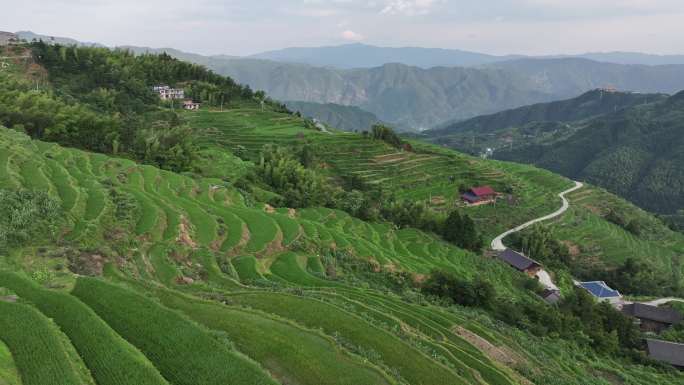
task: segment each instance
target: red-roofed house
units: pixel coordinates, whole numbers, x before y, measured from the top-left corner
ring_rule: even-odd
[[[467,203],[471,205],[478,205],[491,203],[495,201],[498,195],[498,194],[494,189],[489,186],[482,186],[478,187],[474,187],[470,189],[461,195],[462,199]]]

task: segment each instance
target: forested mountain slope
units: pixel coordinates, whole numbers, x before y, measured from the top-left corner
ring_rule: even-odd
[[[669,95],[661,94],[644,94],[602,89],[596,89],[587,92],[575,98],[526,106],[489,115],[480,116],[427,131],[425,135],[436,140],[452,134],[465,133],[487,134],[494,133],[499,135],[501,130],[514,127],[521,127],[533,123],[571,122],[584,120],[614,112],[640,104],[647,104],[665,99]]]
[[[682,187],[684,179],[684,159],[682,155],[684,147],[682,118],[684,114],[684,93],[679,93],[665,100],[630,108],[586,122],[568,137],[551,143],[516,147],[508,151],[496,152],[498,158],[535,164],[574,178],[590,181],[626,198],[649,210],[665,214],[672,214],[684,207],[684,191]]]
[[[289,113],[282,105],[203,68],[156,55],[133,56],[124,52],[36,44],[9,49],[17,57],[2,75],[0,121],[10,128],[0,128],[0,211],[0,259],[0,326],[0,359],[0,379],[20,375],[23,385],[70,384],[311,384],[445,384],[484,385],[605,383],[617,379],[631,384],[681,384],[683,374],[645,359],[641,335],[631,320],[572,288],[570,272],[577,268],[571,261],[550,265],[564,290],[564,301],[551,308],[540,299],[538,284],[483,253],[482,244],[506,228],[557,209],[556,194],[573,184],[566,178],[529,166],[483,160],[417,141],[406,142],[381,125],[365,135],[335,131],[319,131],[311,121]],[[682,239],[654,218],[611,195],[590,189],[568,224],[548,226],[556,238],[577,242],[592,234],[590,247],[580,251],[592,255],[597,272],[621,267],[625,255],[644,263],[641,278],[664,277],[655,289],[635,280],[619,282],[636,294],[677,293],[682,280],[674,260]],[[456,205],[460,187],[488,184],[507,195],[498,205],[467,208]],[[162,83],[182,89],[203,106],[199,112],[179,111],[178,105],[158,100],[151,87]],[[641,222],[643,234],[630,233],[606,219],[610,211]]]

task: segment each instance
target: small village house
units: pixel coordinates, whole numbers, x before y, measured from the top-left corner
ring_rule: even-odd
[[[634,303],[623,306],[622,313],[635,318],[642,331],[649,332],[660,333],[671,326],[679,324],[683,321],[683,315],[671,308],[664,308],[638,303]]]
[[[560,301],[561,297],[561,293],[560,290],[556,289],[546,289],[541,293],[541,297],[549,304],[554,304]]]
[[[184,99],[185,97],[183,89],[178,89],[167,86],[158,85],[160,86],[154,86],[153,89],[156,93],[157,92],[162,100],[169,100]]]
[[[185,100],[183,103],[183,108],[186,110],[192,110],[194,111],[199,110],[200,106],[200,104],[190,100]]]
[[[618,291],[611,288],[603,281],[591,281],[589,282],[580,282],[576,285],[584,289],[588,292],[599,301],[603,301],[608,302],[614,305],[618,304],[622,300],[622,296]]]
[[[489,186],[472,187],[467,191],[461,195],[462,200],[470,205],[480,205],[487,204],[495,202],[499,194],[495,190]]]
[[[542,268],[541,264],[527,257],[522,254],[511,249],[506,249],[498,254],[498,258],[511,266],[517,270],[526,274],[533,279]]]
[[[684,369],[684,344],[652,339],[647,339],[647,342],[649,357],[655,360],[668,363],[681,369]]]

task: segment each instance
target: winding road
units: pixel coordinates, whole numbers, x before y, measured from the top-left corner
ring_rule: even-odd
[[[584,184],[576,181],[574,187],[562,192],[558,195],[562,201],[562,207],[553,213],[548,215],[531,220],[523,224],[505,232],[493,239],[491,243],[491,249],[497,251],[502,251],[506,250],[506,246],[503,243],[503,239],[512,234],[518,232],[535,224],[541,222],[555,218],[566,212],[570,206],[569,202],[566,197],[567,194],[578,190],[584,187]],[[558,289],[556,285],[553,282],[549,274],[545,270],[541,270],[536,274],[542,284],[547,288],[552,289]],[[669,297],[639,303],[652,306],[660,306],[672,302],[684,302],[684,299]],[[630,301],[624,301],[623,304],[635,303]]]
[[[523,224],[505,232],[495,238],[494,239],[491,244],[491,249],[498,251],[506,250],[506,247],[503,243],[503,239],[509,235],[520,231],[537,223],[558,217],[559,216],[566,212],[569,207],[569,202],[565,196],[570,193],[580,189],[585,185],[580,182],[575,182],[575,186],[567,190],[562,192],[558,195],[562,201],[562,207],[558,210],[548,215],[531,220]]]

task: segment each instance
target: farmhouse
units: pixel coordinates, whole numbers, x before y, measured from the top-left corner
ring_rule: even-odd
[[[554,304],[561,300],[561,294],[560,290],[556,289],[545,289],[541,294],[541,296],[546,302],[550,304]]]
[[[671,326],[676,325],[682,322],[683,316],[674,309],[664,308],[638,303],[624,305],[622,309],[623,314],[630,316],[635,318],[639,324],[642,331],[659,333]]]
[[[677,367],[684,369],[684,344],[670,342],[659,340],[647,339],[649,357],[655,360],[665,362]]]
[[[200,104],[190,100],[185,100],[183,103],[183,108],[187,110],[199,110]]]
[[[161,99],[165,100],[184,99],[184,90],[180,89],[172,88],[168,86],[163,86],[153,86],[153,90],[158,93]]]
[[[460,196],[464,201],[470,205],[479,205],[491,203],[495,201],[498,195],[498,194],[494,189],[489,186],[472,187],[467,191]]]
[[[603,281],[592,281],[588,282],[581,282],[576,285],[580,287],[587,291],[599,301],[604,301],[608,302],[612,304],[617,304],[622,299],[622,295],[618,291],[611,288]]]
[[[535,277],[537,273],[542,269],[541,265],[537,262],[511,249],[507,249],[498,254],[499,259],[500,259],[519,271],[524,273],[531,277]]]

